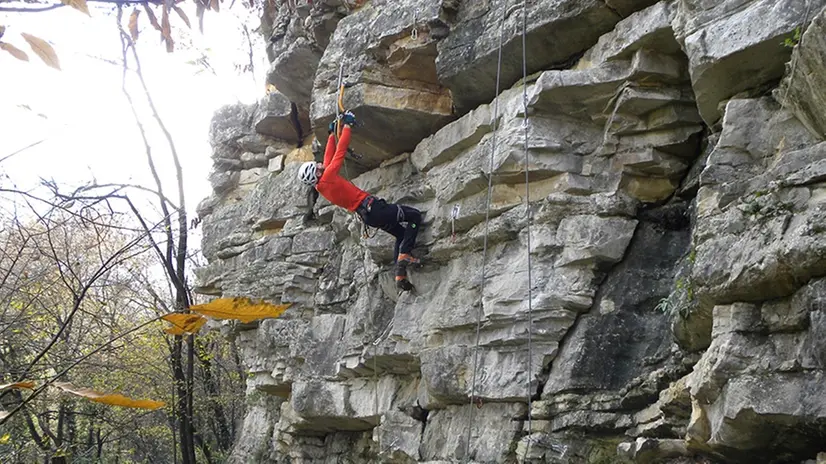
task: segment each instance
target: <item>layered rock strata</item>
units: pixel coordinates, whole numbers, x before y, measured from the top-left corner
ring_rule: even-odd
[[[814,462],[826,448],[824,310],[826,175],[824,57],[822,1],[527,1],[527,80],[521,80],[522,3],[502,1],[295,2],[272,8],[267,17],[272,64],[269,79],[278,89],[258,105],[223,107],[212,122],[214,195],[200,204],[207,265],[198,271],[198,291],[211,295],[244,296],[294,304],[281,318],[222,328],[235,338],[249,371],[247,416],[230,462],[319,463],[395,463]],[[410,272],[417,291],[398,295],[392,282],[392,239],[381,232],[363,239],[358,218],[320,199],[313,221],[305,221],[306,189],[295,176],[299,163],[313,158],[311,134],[323,138],[338,101],[339,73],[345,77],[344,103],[365,124],[354,131],[355,157],[348,157],[343,172],[370,193],[422,209],[426,218],[416,251],[426,264]],[[497,74],[499,43],[504,54]]]

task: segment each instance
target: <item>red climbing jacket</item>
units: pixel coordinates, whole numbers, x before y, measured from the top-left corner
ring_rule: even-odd
[[[329,135],[324,158],[324,172],[315,187],[317,191],[333,204],[345,208],[350,211],[355,211],[365,198],[370,195],[339,175],[339,171],[343,164],[350,140],[350,127],[345,125],[337,146],[334,133]]]

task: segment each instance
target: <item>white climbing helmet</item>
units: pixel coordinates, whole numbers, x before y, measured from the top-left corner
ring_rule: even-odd
[[[317,169],[316,162],[309,161],[302,164],[299,169],[298,174],[302,182],[308,185],[314,185],[318,183]]]

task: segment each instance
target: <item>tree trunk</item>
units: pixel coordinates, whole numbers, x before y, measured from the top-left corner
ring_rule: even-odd
[[[183,341],[181,336],[175,336],[172,355],[173,372],[177,395],[176,414],[181,447],[182,464],[196,464],[192,437],[192,427],[190,417],[188,413],[188,406],[187,381],[183,367],[182,362]]]
[[[189,422],[189,428],[188,439],[190,440],[189,445],[192,451],[192,462],[195,463],[195,435],[196,433],[194,421],[194,345],[194,335],[189,335],[187,338],[187,362],[186,366],[187,370],[187,381],[186,385],[187,401],[187,415]]]
[[[77,428],[77,417],[73,410],[70,407],[66,412],[66,440],[69,452],[72,457],[76,456],[78,451],[78,443],[76,442]]]
[[[203,375],[203,382],[209,396],[209,404],[212,411],[215,437],[220,450],[225,451],[229,450],[232,445],[232,439],[229,428],[226,414],[223,407],[218,399],[220,395],[220,389],[215,379],[212,374],[212,366],[205,347],[199,338],[196,342],[196,351]]]

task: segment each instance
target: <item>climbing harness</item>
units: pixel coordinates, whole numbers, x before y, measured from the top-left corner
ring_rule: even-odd
[[[365,223],[364,215],[371,213],[373,203],[377,198],[371,195],[362,201],[361,205],[356,209],[356,216],[360,219],[362,226],[362,238],[369,239],[373,237],[378,230],[374,231],[373,235],[370,235],[369,230],[369,226]],[[365,211],[362,215],[361,211]]]
[[[455,204],[452,209],[451,214],[451,243],[455,243],[456,238],[455,223],[459,216],[460,210],[460,204]]]

